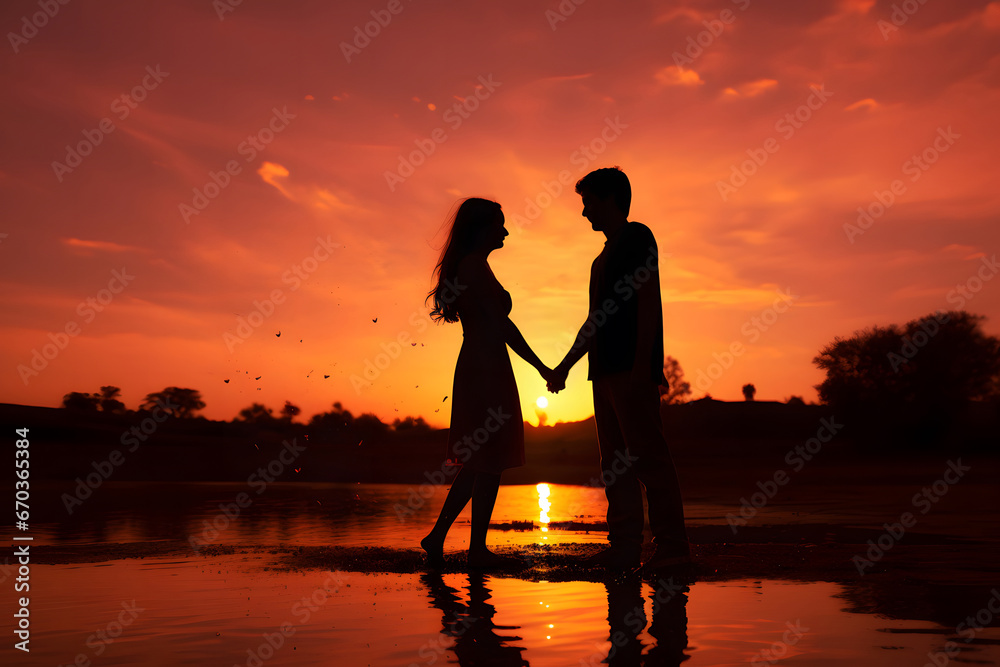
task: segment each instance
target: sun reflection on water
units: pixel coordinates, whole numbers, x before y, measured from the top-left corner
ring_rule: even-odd
[[[551,489],[547,483],[540,483],[535,487],[538,495],[539,515],[539,521],[541,525],[541,530],[543,533],[548,532],[548,525],[551,521],[548,513],[551,508],[551,503],[549,499]],[[549,536],[543,536],[542,539],[547,540]]]

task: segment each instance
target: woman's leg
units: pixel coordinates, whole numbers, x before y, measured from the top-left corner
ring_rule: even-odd
[[[501,477],[500,473],[477,472],[475,476],[475,482],[472,499],[472,521],[469,553],[471,557],[482,556],[493,556],[486,546],[486,538],[490,520],[498,492]]]
[[[463,467],[457,474],[453,481],[436,523],[429,534],[421,541],[421,545],[428,554],[430,559],[439,561],[443,559],[443,543],[450,527],[472,497],[476,478],[476,473]]]

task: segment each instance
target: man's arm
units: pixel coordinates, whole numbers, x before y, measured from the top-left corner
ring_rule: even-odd
[[[650,271],[650,277],[641,284],[637,283],[636,288],[638,304],[637,340],[635,357],[632,364],[631,379],[633,383],[644,383],[652,381],[650,375],[650,363],[655,347],[655,338],[659,331],[658,320],[662,321],[662,307],[660,300],[658,261],[658,251],[654,239],[650,234],[642,265]]]
[[[548,383],[549,391],[557,392],[565,387],[565,382],[571,368],[590,350],[593,336],[597,328],[591,323],[594,316],[592,310],[579,330],[574,342],[562,361],[553,370],[554,380]],[[594,265],[591,266],[590,290],[594,290]],[[586,332],[589,324],[591,328],[589,334]]]
[[[550,391],[557,391],[565,388],[565,382],[570,370],[583,356],[587,354],[591,346],[591,340],[597,328],[592,326],[589,335],[586,330],[591,321],[591,316],[589,316],[586,322],[581,326],[573,345],[567,353],[562,361],[553,369],[557,382],[550,382],[548,387]]]
[[[585,334],[585,330],[590,320],[588,316],[588,320],[581,326],[574,343],[556,369],[565,374],[587,353],[589,346],[589,337]]]

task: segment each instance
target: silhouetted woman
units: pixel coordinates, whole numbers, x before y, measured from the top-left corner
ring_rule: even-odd
[[[490,253],[502,246],[507,235],[500,204],[485,199],[469,198],[462,202],[453,219],[449,236],[435,271],[437,284],[427,297],[433,300],[432,318],[449,322],[461,321],[464,338],[455,371],[447,458],[461,467],[452,484],[434,528],[421,542],[431,566],[443,565],[443,545],[449,528],[468,502],[472,499],[472,520],[468,562],[471,568],[503,566],[512,563],[486,549],[486,536],[503,469],[524,465],[524,431],[518,393],[507,349],[508,345],[547,379],[553,374],[536,356],[508,316],[512,307],[511,297],[494,276],[487,261]]]

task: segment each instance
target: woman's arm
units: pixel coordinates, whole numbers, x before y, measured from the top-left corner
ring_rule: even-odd
[[[537,356],[532,350],[525,340],[517,327],[508,316],[503,324],[504,330],[504,339],[506,343],[517,354],[545,376],[550,370]]]

